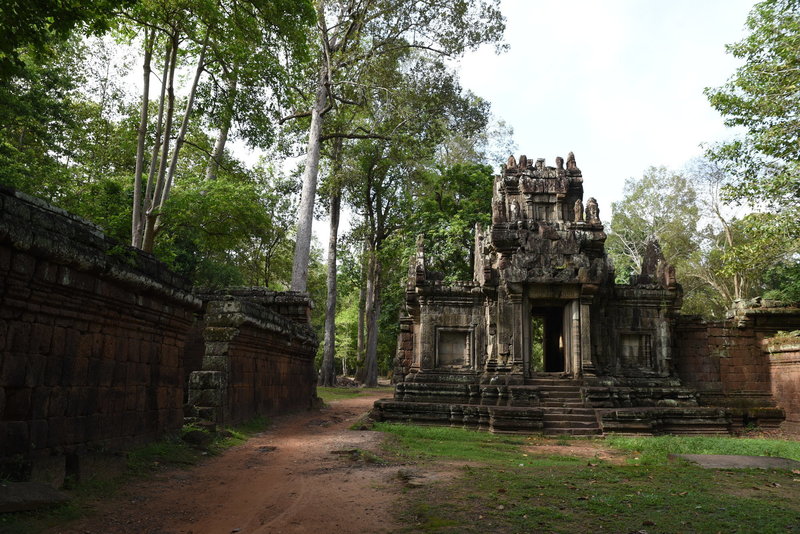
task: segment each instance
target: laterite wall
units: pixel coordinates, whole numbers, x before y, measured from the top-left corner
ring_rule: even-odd
[[[152,439],[182,426],[184,384],[183,359],[186,334],[203,303],[186,290],[185,282],[173,274],[151,256],[112,241],[96,226],[34,198],[0,187],[0,437],[0,463],[5,470],[24,470],[31,459],[121,446]]]

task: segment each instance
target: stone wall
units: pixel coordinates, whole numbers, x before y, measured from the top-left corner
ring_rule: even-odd
[[[769,362],[772,393],[777,405],[784,409],[786,418],[785,425],[795,431],[800,431],[800,337],[778,337],[767,340],[765,344]]]
[[[201,295],[205,302],[204,327],[202,333],[206,345],[201,370],[192,372],[189,381],[189,404],[196,415],[220,424],[230,424],[244,421],[256,415],[266,415],[292,410],[309,408],[316,400],[316,378],[313,364],[317,346],[316,336],[308,324],[304,322],[305,312],[310,306],[308,298],[300,294],[277,293],[255,288],[240,288]],[[274,312],[277,307],[288,316]]]
[[[737,303],[728,319],[705,323],[696,318],[686,317],[680,319],[676,331],[675,364],[678,373],[684,384],[698,390],[701,404],[741,408],[744,422],[773,417],[770,407],[783,407],[777,396],[773,397],[775,369],[766,351],[767,340],[780,331],[800,328],[800,308],[775,302],[756,300]]]
[[[78,454],[89,449],[112,448],[158,437],[165,432],[179,429],[183,419],[183,359],[186,334],[202,302],[188,291],[184,282],[151,256],[118,244],[105,236],[97,226],[33,198],[5,188],[0,190],[0,434],[0,463],[5,471],[30,469],[37,458]]]

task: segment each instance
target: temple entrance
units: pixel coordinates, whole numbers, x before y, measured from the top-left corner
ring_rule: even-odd
[[[531,320],[531,337],[530,372],[535,373],[563,373],[566,369],[565,361],[564,320],[564,307],[532,307],[530,312]]]

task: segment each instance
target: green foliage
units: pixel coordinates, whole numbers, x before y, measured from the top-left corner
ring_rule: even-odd
[[[693,239],[700,215],[695,187],[684,175],[670,171],[663,167],[646,169],[642,179],[626,179],[623,200],[612,203],[612,216],[606,249],[614,262],[618,283],[628,283],[630,276],[641,272],[646,240],[653,237],[659,241],[666,260],[678,266],[698,248]]]
[[[739,138],[712,146],[707,153],[732,179],[724,188],[723,193],[728,201],[745,204],[758,211],[770,213],[748,223],[752,228],[756,223],[759,230],[750,237],[758,242],[751,246],[766,251],[777,237],[781,249],[787,250],[791,259],[784,257],[783,262],[791,271],[797,262],[800,233],[800,126],[797,110],[800,102],[800,59],[796,52],[800,43],[800,4],[795,0],[766,0],[756,3],[747,20],[748,35],[739,42],[728,46],[728,52],[743,62],[725,85],[717,88],[707,88],[706,93],[712,106],[724,116],[727,125],[742,127],[746,133]],[[766,287],[773,294],[794,299],[797,293],[790,288],[787,293],[780,287]],[[744,250],[738,257],[744,260],[752,250]],[[773,275],[766,278],[774,284],[781,278]]]
[[[112,20],[120,9],[134,4],[138,0],[95,0],[91,2],[37,2],[26,0],[5,0],[0,6],[0,34],[4,36],[0,43],[0,84],[12,76],[19,75],[26,67],[26,61],[21,50],[26,47],[37,53],[47,53],[50,46],[54,43],[65,40],[76,29],[98,34],[108,30]]]
[[[544,344],[545,340],[544,325],[544,319],[541,317],[532,317],[531,342],[531,351],[530,366],[532,371],[536,372],[540,372],[544,371]]]
[[[443,273],[446,281],[471,280],[473,276],[475,225],[487,226],[491,223],[492,171],[489,166],[473,163],[462,162],[447,168],[433,170],[421,185],[412,216],[413,228],[420,228],[425,238],[425,249],[430,268]]]
[[[786,302],[800,302],[800,262],[796,261],[793,262],[787,261],[771,267],[764,276],[766,290],[764,293],[764,298],[779,300]]]
[[[798,154],[800,147],[800,120],[796,112],[800,103],[797,87],[800,80],[800,57],[796,54],[800,43],[800,3],[796,0],[765,0],[756,4],[748,17],[746,26],[750,33],[742,41],[728,46],[726,51],[744,62],[727,83],[719,88],[707,88],[706,93],[712,106],[725,117],[727,126],[743,126],[747,131],[747,143],[752,143],[753,148],[764,155],[784,161],[799,161]]]
[[[675,266],[677,278],[684,288],[683,312],[721,318],[735,300],[751,298],[766,293],[792,299],[791,277],[797,262],[798,239],[779,220],[786,214],[755,212],[738,214],[733,206],[726,205],[722,191],[735,180],[713,161],[699,160],[691,171],[674,173],[664,169],[649,168],[641,180],[627,180],[623,200],[612,204],[613,212],[606,249],[615,264],[618,283],[627,283],[631,275],[640,272],[645,241],[651,236],[656,237],[668,262]],[[780,288],[783,283],[791,284],[786,292]]]

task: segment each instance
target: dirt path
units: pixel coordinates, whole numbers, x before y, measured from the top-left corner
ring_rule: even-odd
[[[391,509],[403,485],[397,474],[400,467],[353,460],[352,449],[379,451],[382,435],[376,432],[348,430],[350,426],[371,407],[374,400],[384,395],[374,395],[335,402],[322,410],[277,418],[270,430],[188,471],[170,471],[147,481],[126,486],[119,495],[98,504],[99,514],[55,532],[88,534],[113,533],[137,534],[176,533],[188,534],[269,533],[374,533],[389,532],[395,529]]]

